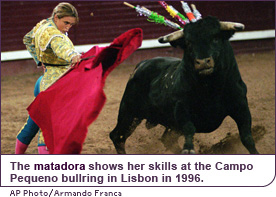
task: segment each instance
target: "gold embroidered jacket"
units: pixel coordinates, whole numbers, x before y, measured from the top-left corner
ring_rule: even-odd
[[[52,19],[44,19],[37,24],[30,32],[25,35],[22,42],[26,45],[27,49],[30,53],[38,66],[42,63],[58,65],[69,65],[73,57],[79,54],[75,49],[73,44],[68,36],[59,31],[56,26]]]

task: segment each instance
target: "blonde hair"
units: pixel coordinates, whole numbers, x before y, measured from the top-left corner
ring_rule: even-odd
[[[52,13],[51,18],[53,19],[55,15],[60,19],[64,17],[75,17],[76,19],[76,23],[80,22],[79,21],[78,13],[75,7],[69,3],[63,2],[61,3],[59,3],[54,9]]]

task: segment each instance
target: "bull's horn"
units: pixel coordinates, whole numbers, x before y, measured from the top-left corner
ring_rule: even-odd
[[[220,22],[221,30],[244,30],[245,26],[244,25],[240,23],[228,22]]]
[[[170,34],[163,36],[159,38],[158,39],[159,42],[161,43],[165,43],[173,41],[178,39],[184,36],[184,34],[183,30],[180,30],[176,31]]]

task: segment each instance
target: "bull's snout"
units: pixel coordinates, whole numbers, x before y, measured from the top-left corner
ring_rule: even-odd
[[[214,61],[212,57],[208,57],[210,58],[199,59],[195,59],[195,65],[194,63],[195,69],[195,70],[199,72],[200,75],[208,75],[212,73],[214,69]]]

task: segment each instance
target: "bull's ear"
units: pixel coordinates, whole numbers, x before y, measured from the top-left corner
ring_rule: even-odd
[[[233,30],[225,30],[227,31],[222,30],[220,33],[220,36],[223,38],[221,39],[228,40],[235,34],[235,31]]]

